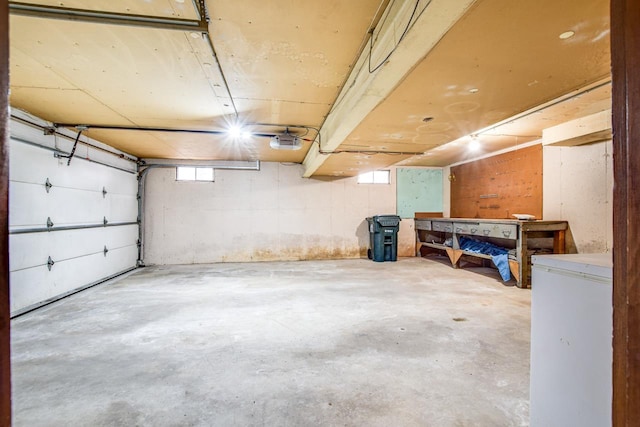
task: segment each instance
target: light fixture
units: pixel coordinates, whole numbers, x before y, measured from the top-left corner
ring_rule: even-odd
[[[474,134],[475,135],[471,135],[471,139],[468,146],[469,150],[473,152],[480,150],[481,146],[480,139],[479,141],[478,135]]]
[[[240,126],[236,124],[232,124],[227,130],[228,135],[233,138],[237,138],[241,136],[242,132],[241,126]]]
[[[570,30],[564,32],[559,35],[559,38],[563,40],[568,39],[574,36],[575,34],[575,32]]]
[[[302,143],[301,139],[297,136],[292,134],[286,129],[285,133],[271,137],[270,144],[270,148],[278,150],[298,150],[302,148]]]
[[[479,89],[474,87],[474,88],[469,89],[469,92],[473,94],[477,93],[478,91],[479,93]]]
[[[249,131],[244,129],[244,126],[238,123],[234,123],[229,125],[226,131],[227,135],[232,139],[246,139],[250,138],[253,134]]]

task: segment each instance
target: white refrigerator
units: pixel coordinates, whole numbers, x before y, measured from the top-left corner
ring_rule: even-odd
[[[612,254],[568,254],[564,255],[533,255],[532,260],[531,343],[530,394],[530,426],[535,427],[571,426],[590,427],[611,426],[612,382]]]

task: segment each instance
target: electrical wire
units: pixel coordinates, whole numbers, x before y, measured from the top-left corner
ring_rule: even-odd
[[[372,46],[370,49],[367,61],[363,61],[362,65],[356,72],[354,68],[340,87],[340,90],[326,117],[333,113],[337,106],[341,104],[348,92],[354,85],[357,80],[355,77],[348,88],[347,83],[354,74],[357,76],[364,66],[364,63],[368,62],[369,73],[373,73],[386,62],[396,49],[404,36],[415,24],[430,4],[432,0],[428,0],[426,4],[416,16],[415,12],[421,0],[417,0],[412,14],[412,18],[408,23],[403,35],[396,45],[383,61],[373,70],[371,70],[371,56]],[[368,31],[364,41],[358,51],[356,59],[353,63],[355,67],[364,50],[364,46],[368,41],[371,46],[374,42],[374,34],[375,28],[383,28],[389,15],[388,11],[394,6],[396,0],[393,0],[386,9],[386,12],[383,16],[381,21],[373,28],[373,22],[375,22],[375,16],[377,16],[380,8],[385,1],[381,2]],[[381,30],[377,32],[380,34]]]
[[[368,65],[368,70],[370,74],[373,73],[383,66],[391,56],[396,50],[405,37],[409,30],[414,24],[414,18],[418,9],[421,0],[416,0],[413,10],[409,19],[400,37],[394,46],[391,50],[379,64],[372,68],[372,64],[371,64],[373,52],[374,40],[373,34],[371,35],[370,40],[369,48]],[[418,15],[418,18],[429,5],[431,2],[430,0],[427,4]],[[381,32],[379,30],[378,34]]]
[[[333,112],[337,105],[341,103],[349,89],[355,84],[355,79],[347,89],[345,92],[345,88],[349,80],[355,71],[355,68],[359,61],[368,43],[369,39],[372,35],[375,29],[375,26],[380,25],[379,21],[376,25],[377,19],[383,6],[388,0],[381,0],[368,28],[368,29],[363,38],[355,56],[351,63],[352,65],[352,71],[346,75],[332,104],[321,126],[329,115]],[[356,73],[357,75],[362,68],[363,64]],[[391,7],[390,5],[385,9],[387,10]],[[391,5],[396,1],[392,0]],[[387,15],[383,15],[384,18]]]
[[[288,130],[290,128],[307,130],[303,135],[294,135],[305,141],[318,144],[318,153],[324,155],[347,153],[373,155],[379,154],[392,155],[418,155],[425,154],[421,152],[390,151],[384,150],[338,150],[326,151],[322,149],[321,142],[321,133],[319,128],[313,126],[289,124],[267,123],[245,123],[246,126],[280,127]],[[220,135],[227,134],[227,130],[213,130],[191,129],[169,128],[141,127],[114,125],[82,124],[82,125],[67,123],[55,123],[55,127],[81,127],[85,130],[95,129],[114,130],[142,131],[151,132],[190,133],[201,134]],[[269,132],[260,132],[262,133],[251,132],[252,136],[259,137],[270,137],[277,136],[277,133]],[[316,135],[312,138],[305,138],[312,130]]]
[[[394,155],[412,155],[421,155],[425,152],[410,152],[398,151],[376,150],[338,150],[326,151],[322,149],[321,144],[321,134],[319,129],[314,127],[308,126],[304,126],[316,132],[316,136],[312,139],[305,139],[303,140],[318,144],[318,153],[322,155],[341,154],[345,153],[354,154],[377,155],[377,154]]]
[[[424,7],[421,10],[418,14],[413,22],[410,26],[409,30],[411,30],[415,24],[423,14],[432,1],[433,0],[428,0]]]

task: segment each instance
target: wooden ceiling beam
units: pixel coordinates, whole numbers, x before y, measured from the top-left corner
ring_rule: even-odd
[[[414,6],[411,2],[404,2],[400,8],[393,8],[394,1],[381,21],[380,28],[371,35],[374,42],[372,49],[366,49],[358,60],[353,70],[320,130],[322,137],[322,147],[315,145],[310,149],[304,161],[305,169],[304,176],[309,177],[319,170],[328,157],[319,151],[334,151],[349,135],[396,87],[415,66],[418,62],[422,60],[476,0],[433,0],[422,13],[413,14]],[[405,38],[400,42],[397,37],[404,27],[408,28]]]

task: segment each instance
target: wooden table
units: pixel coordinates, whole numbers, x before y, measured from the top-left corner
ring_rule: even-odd
[[[560,254],[565,253],[565,233],[569,224],[565,221],[527,221],[499,219],[441,218],[415,218],[416,246],[416,256],[426,255],[431,252],[446,252],[454,268],[459,268],[461,257],[468,256],[483,259],[493,259],[488,255],[466,251],[460,248],[459,237],[463,236],[481,241],[485,241],[509,250],[509,265],[511,273],[515,279],[518,287],[527,288],[531,287],[531,255],[536,254],[553,253]]]

